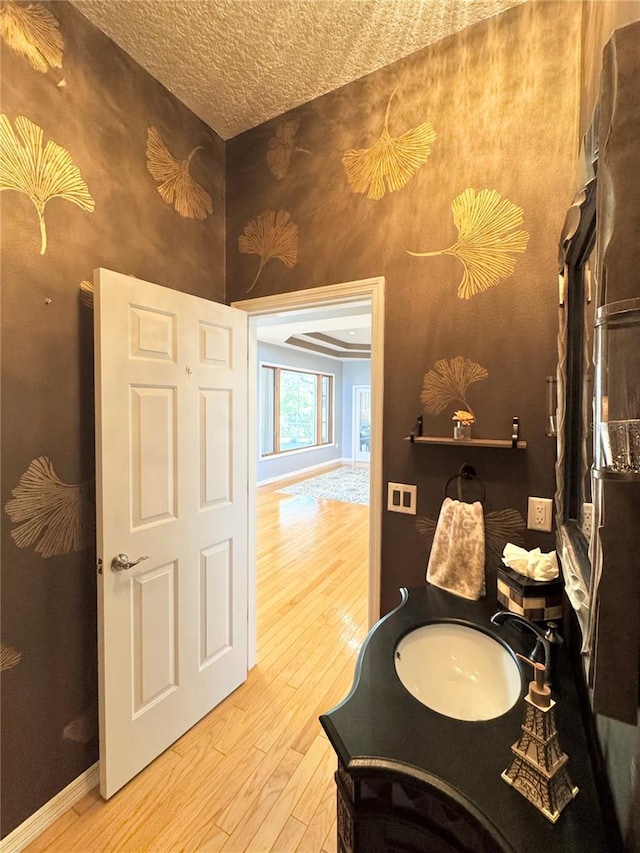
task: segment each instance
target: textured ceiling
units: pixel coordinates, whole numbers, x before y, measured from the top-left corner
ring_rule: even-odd
[[[407,55],[523,0],[73,0],[75,6],[212,128],[225,140]]]

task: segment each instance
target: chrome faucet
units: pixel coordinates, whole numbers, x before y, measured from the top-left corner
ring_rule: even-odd
[[[540,627],[525,617],[512,612],[503,610],[495,613],[490,620],[493,624],[500,625],[512,621],[520,624],[534,634],[536,638],[536,644],[530,656],[530,660],[544,663],[546,668],[546,681],[549,687],[553,687],[556,674],[557,652],[562,640],[557,631],[557,624],[553,622],[548,622],[545,628]]]

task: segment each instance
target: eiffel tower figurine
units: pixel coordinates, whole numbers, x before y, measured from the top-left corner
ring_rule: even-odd
[[[529,683],[529,692],[525,699],[525,713],[521,737],[511,748],[514,756],[508,768],[501,774],[503,779],[534,805],[553,823],[557,821],[562,810],[578,794],[578,788],[572,785],[566,768],[568,756],[561,751],[558,741],[554,708],[556,703],[551,699],[550,690],[545,681],[546,666],[518,654],[517,656],[534,667],[535,680]]]

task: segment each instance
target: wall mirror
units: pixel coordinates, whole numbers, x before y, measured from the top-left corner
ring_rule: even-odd
[[[558,357],[558,455],[556,469],[556,512],[557,544],[562,563],[567,595],[578,615],[584,634],[587,618],[591,577],[590,549],[592,505],[593,429],[594,365],[593,356],[595,312],[597,301],[595,226],[596,218],[596,197],[595,156],[591,161],[592,174],[568,211],[560,243],[560,312]]]

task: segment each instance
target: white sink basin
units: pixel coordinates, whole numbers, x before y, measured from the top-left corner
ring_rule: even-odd
[[[395,668],[400,680],[409,693],[429,708],[451,718],[473,721],[492,719],[506,713],[520,697],[522,684],[520,670],[512,654],[498,641],[474,627],[449,622],[426,625],[414,630],[401,639],[395,651]]]

